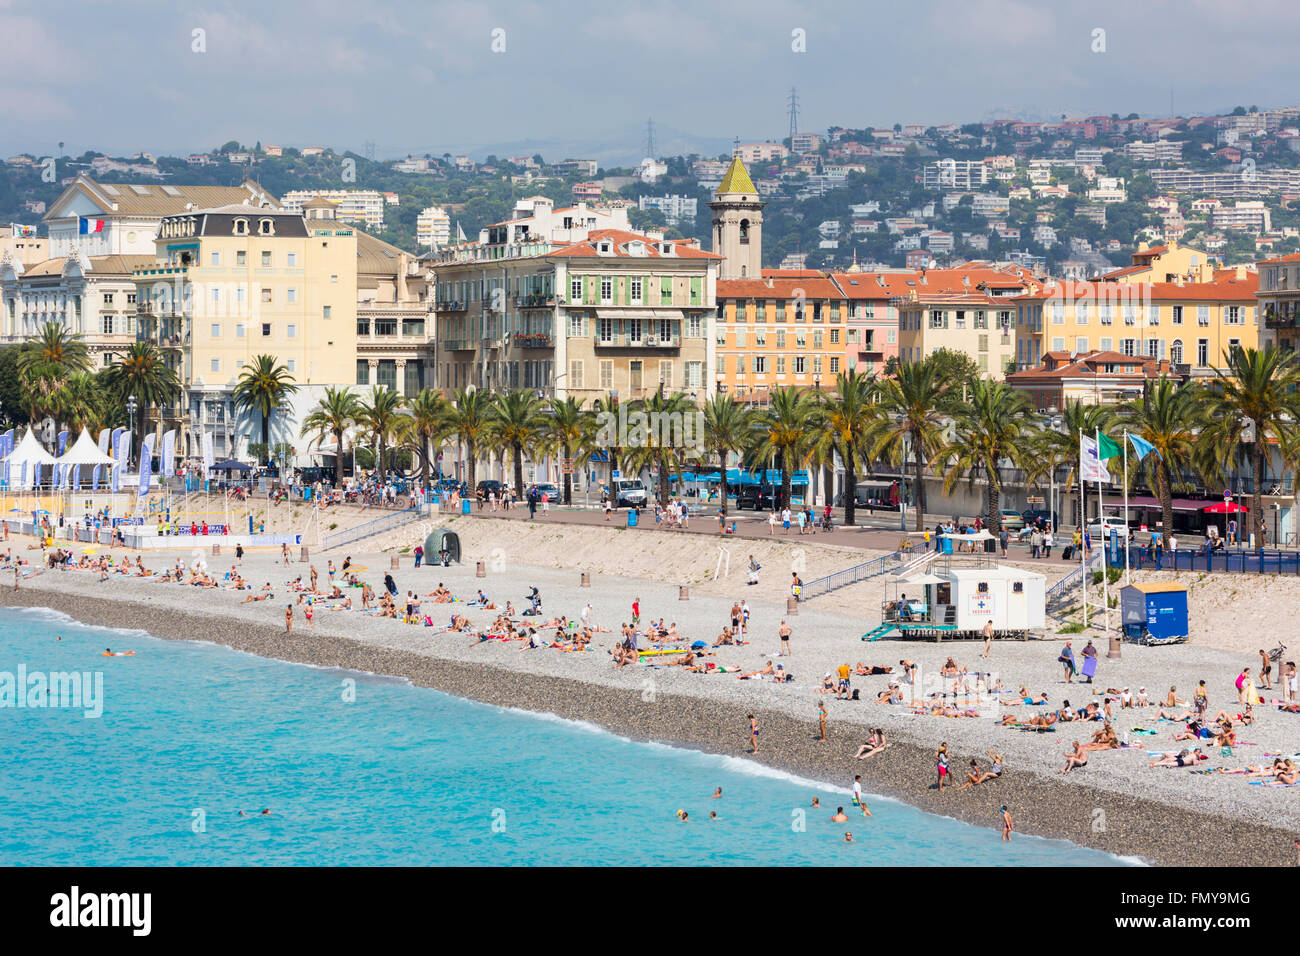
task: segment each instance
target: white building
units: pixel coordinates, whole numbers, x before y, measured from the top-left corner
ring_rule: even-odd
[[[1213,224],[1216,229],[1239,229],[1258,234],[1269,232],[1271,228],[1271,217],[1270,212],[1263,201],[1238,201],[1232,206],[1221,206],[1213,211]]]
[[[942,159],[924,166],[922,186],[927,189],[950,189],[970,191],[986,184],[989,180],[989,167],[982,161],[962,161],[951,159]]]
[[[639,200],[639,208],[643,211],[650,209],[657,209],[663,214],[666,221],[672,225],[684,221],[693,221],[697,214],[697,199],[674,194],[661,196],[642,196]]]
[[[653,184],[667,174],[667,165],[661,161],[650,157],[645,157],[639,165],[636,174],[641,181],[648,184]]]
[[[371,228],[382,229],[384,224],[384,209],[386,202],[384,193],[374,190],[295,190],[282,197],[282,206],[292,211],[301,212],[303,204],[309,200],[318,197],[337,204],[335,216],[339,221],[360,222]]]
[[[451,223],[450,218],[446,211],[438,206],[431,206],[421,211],[417,217],[417,244],[421,246],[443,246],[449,243]]]
[[[1117,203],[1127,201],[1127,195],[1125,179],[1121,177],[1111,177],[1099,176],[1096,181],[1096,186],[1088,190],[1087,195],[1090,200],[1103,203]]]

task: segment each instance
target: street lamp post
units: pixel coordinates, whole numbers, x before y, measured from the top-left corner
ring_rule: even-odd
[[[134,394],[128,396],[126,407],[128,414],[130,426],[133,436],[136,430],[136,414],[138,406]],[[127,463],[129,467],[131,456],[131,449],[128,445],[128,459]]]

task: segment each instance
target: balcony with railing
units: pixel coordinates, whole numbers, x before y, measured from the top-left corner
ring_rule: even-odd
[[[433,311],[438,314],[446,314],[466,311],[468,307],[468,303],[463,300],[435,300],[433,303]]]
[[[681,335],[662,336],[653,334],[643,334],[634,338],[630,333],[623,333],[602,337],[598,335],[595,339],[595,347],[608,349],[617,348],[642,349],[676,349],[681,347]]]
[[[554,348],[553,338],[550,333],[540,332],[514,332],[510,338],[511,347],[529,349],[539,349]]]
[[[442,341],[442,349],[449,351],[467,351],[472,350],[476,347],[470,339],[446,339]]]
[[[556,304],[556,296],[552,293],[533,293],[535,294],[515,295],[514,302],[516,308],[525,309],[553,308]]]
[[[137,313],[136,340],[140,342],[148,342],[160,348],[181,348],[190,344],[192,325],[190,317],[173,314]]]

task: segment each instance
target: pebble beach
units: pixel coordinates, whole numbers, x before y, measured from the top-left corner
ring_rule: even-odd
[[[479,642],[475,636],[319,606],[310,628],[297,605],[293,634],[284,634],[284,606],[298,599],[284,584],[315,566],[324,590],[327,560],[342,565],[343,550],[283,564],[279,553],[248,553],[240,571],[256,587],[271,582],[276,598],[242,605],[243,593],[113,575],[103,583],[90,571],[48,571],[24,578],[17,592],[6,577],[0,596],[3,605],[52,608],[86,624],[139,629],[161,638],[206,641],[281,660],[393,675],[461,697],[583,720],[632,739],[657,741],[745,759],[843,788],[860,772],[867,792],[980,825],[999,826],[999,805],[1008,804],[1020,830],[1159,865],[1288,865],[1296,861],[1292,842],[1300,828],[1300,788],[1254,786],[1237,777],[1149,767],[1150,753],[1175,751],[1174,724],[1155,722],[1155,707],[1116,710],[1116,731],[1155,730],[1154,736],[1133,736],[1134,749],[1093,753],[1086,769],[1061,775],[1065,752],[1076,738],[1085,741],[1101,724],[1062,724],[1052,733],[1023,732],[988,719],[917,716],[904,706],[875,703],[890,676],[853,677],[858,702],[815,693],[824,674],[845,663],[895,667],[905,658],[935,672],[948,656],[970,669],[990,672],[1006,686],[1047,694],[1052,707],[1100,701],[1103,689],[1146,686],[1153,703],[1177,685],[1179,698],[1189,699],[1199,679],[1208,682],[1211,710],[1239,711],[1232,683],[1242,666],[1258,667],[1258,659],[1238,651],[1189,644],[1154,648],[1126,644],[1118,661],[1102,655],[1095,685],[1065,684],[1056,658],[1065,638],[996,642],[986,661],[977,642],[861,642],[861,635],[877,622],[884,584],[855,585],[856,612],[846,601],[805,603],[787,616],[785,569],[766,563],[758,586],[748,586],[736,560],[730,574],[681,598],[676,583],[604,572],[604,543],[594,541],[595,529],[570,529],[563,568],[548,553],[520,546],[486,564],[486,578],[476,578],[472,532],[465,564],[415,569],[409,554],[390,572],[393,553],[370,542],[350,557],[377,590],[389,572],[400,590],[425,594],[442,582],[463,602],[482,588],[497,606],[525,607],[528,587],[541,589],[545,620],[560,613],[576,619],[588,601],[602,630],[587,653],[564,653],[545,647],[523,650],[520,642]],[[644,622],[664,618],[690,640],[714,641],[734,601],[747,600],[751,611],[748,644],[722,647],[705,660],[750,672],[775,659],[796,677],[788,685],[653,665],[615,669],[610,655],[638,597]],[[1265,704],[1230,757],[1213,752],[1205,767],[1241,767],[1297,752],[1300,718]],[[942,741],[948,744],[954,781],[962,781],[971,756],[987,770],[989,748],[1006,755],[1003,778],[963,792],[934,789],[934,751]],[[423,599],[422,612],[441,625],[453,611],[484,629],[499,612]],[[874,727],[884,728],[892,746],[866,761],[852,756]],[[780,620],[793,626],[792,656],[776,659]],[[222,555],[202,554],[210,573],[220,576],[235,560],[228,550]],[[750,755],[746,715],[753,713],[762,727],[760,753]],[[816,740],[818,701],[829,711],[827,741]],[[146,567],[162,571],[177,555],[145,555]],[[1072,635],[1076,656],[1090,635]],[[24,538],[13,537],[10,546],[26,555]],[[590,575],[591,587],[581,587],[579,567]]]

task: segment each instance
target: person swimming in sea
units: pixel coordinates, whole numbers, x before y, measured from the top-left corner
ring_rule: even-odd
[[[831,817],[832,822],[840,823],[847,822],[848,818],[844,812],[844,808],[842,806],[837,808],[836,813]]]

